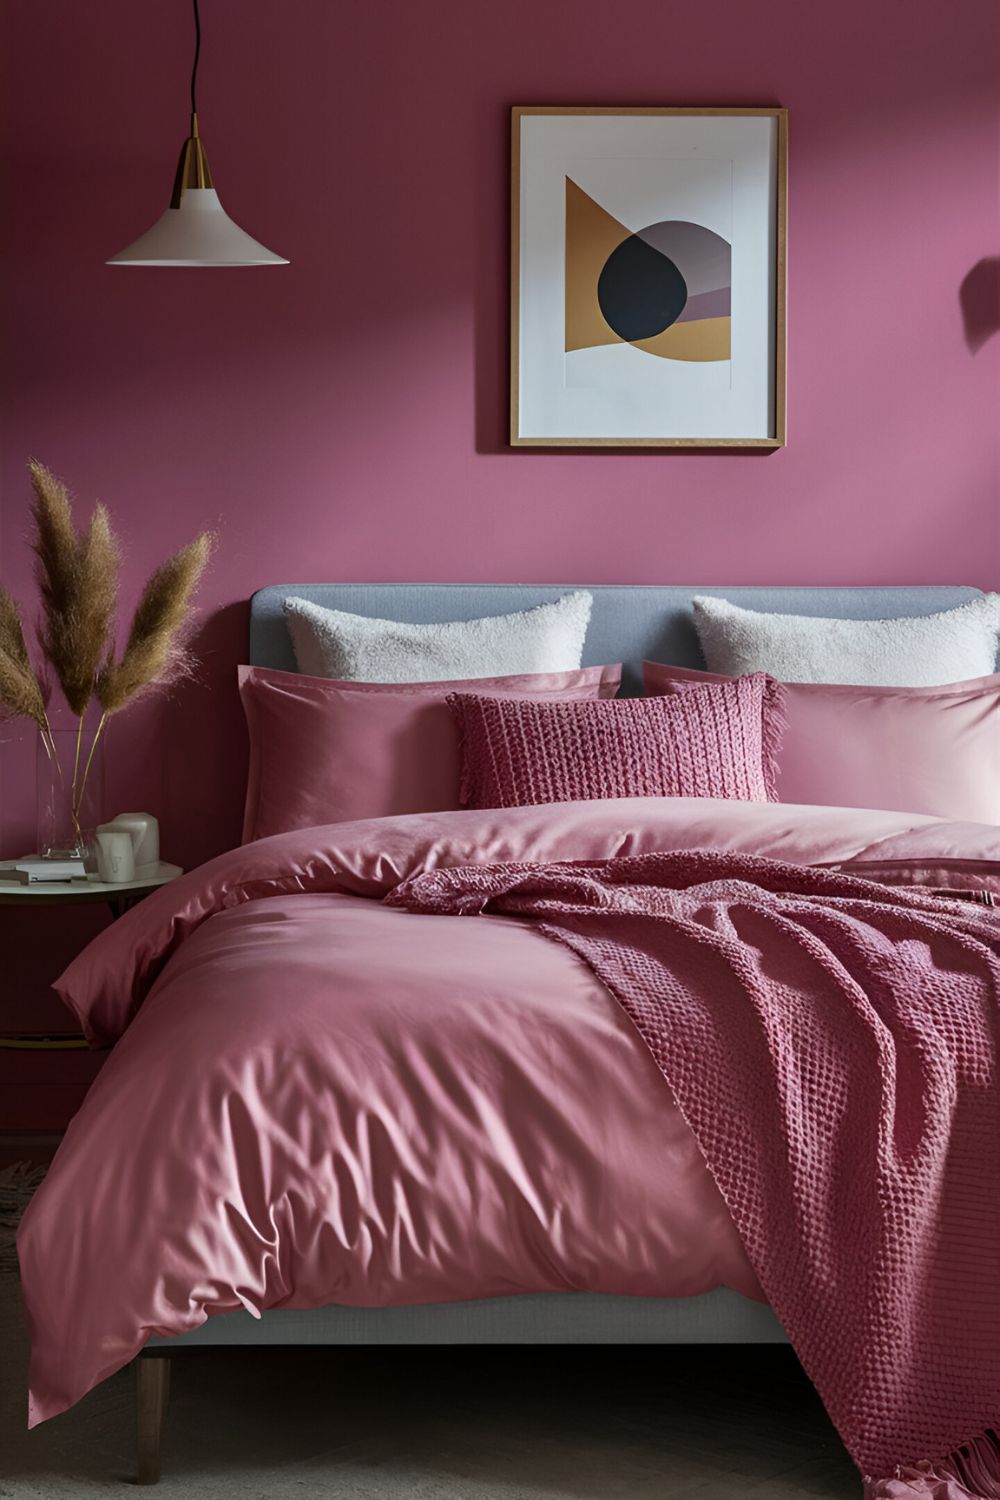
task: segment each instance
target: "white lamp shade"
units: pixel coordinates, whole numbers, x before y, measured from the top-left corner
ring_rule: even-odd
[[[281,265],[289,263],[286,259],[268,250],[241,229],[225,212],[214,188],[186,188],[181,195],[179,208],[169,207],[148,231],[125,249],[108,260],[107,265],[167,266],[171,267]]]

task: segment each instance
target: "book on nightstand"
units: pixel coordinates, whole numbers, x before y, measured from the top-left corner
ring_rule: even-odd
[[[39,856],[28,856],[12,865],[0,869],[0,879],[10,882],[25,884],[61,882],[67,882],[76,878],[83,878],[86,874],[83,859],[44,859]]]

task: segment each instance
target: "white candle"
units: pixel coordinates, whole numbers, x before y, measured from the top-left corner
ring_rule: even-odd
[[[123,813],[116,816],[111,825],[104,825],[128,831],[132,839],[136,868],[157,865],[159,861],[159,831],[157,819],[152,815],[145,813]]]

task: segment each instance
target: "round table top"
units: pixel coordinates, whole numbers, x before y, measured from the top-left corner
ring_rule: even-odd
[[[144,894],[175,879],[183,873],[182,867],[160,861],[154,874],[126,882],[107,883],[87,877],[58,882],[35,882],[24,884],[2,879],[2,871],[13,869],[18,861],[1,861],[0,866],[0,905],[10,905],[27,901],[45,904],[70,904],[76,902],[99,901],[107,902],[126,897]]]

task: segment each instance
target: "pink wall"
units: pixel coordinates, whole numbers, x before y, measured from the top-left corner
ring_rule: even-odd
[[[114,800],[160,812],[170,856],[192,863],[236,837],[244,754],[231,670],[243,651],[246,597],[264,582],[337,578],[847,583],[952,582],[1000,585],[1000,338],[984,338],[995,321],[995,276],[979,264],[997,253],[999,11],[994,0],[846,0],[825,7],[794,0],[706,0],[675,7],[658,0],[424,0],[205,1],[199,116],[223,201],[252,234],[292,258],[289,269],[222,272],[109,270],[102,264],[165,207],[184,119],[192,24],[184,0],[50,0],[5,8],[6,227],[1,576],[26,592],[24,459],[35,453],[70,480],[80,496],[108,501],[127,540],[130,597],[147,567],[205,523],[220,527],[222,548],[204,594],[205,687],[118,723],[111,763]],[[512,103],[782,103],[791,110],[789,447],[774,456],[539,454],[505,450],[508,106]],[[32,756],[9,741],[0,748],[0,853],[18,851],[33,840]],[[50,928],[33,936],[52,968]]]

